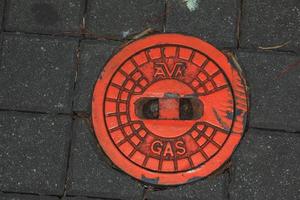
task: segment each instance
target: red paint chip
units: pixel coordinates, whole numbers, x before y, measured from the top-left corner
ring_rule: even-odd
[[[227,161],[238,144],[244,131],[248,105],[245,84],[238,70],[230,64],[226,56],[209,44],[197,38],[178,34],[157,34],[140,39],[129,44],[111,58],[106,65],[95,86],[92,105],[92,119],[95,132],[100,145],[112,162],[125,172],[139,180],[152,184],[163,185],[178,185],[206,177],[215,171]]]

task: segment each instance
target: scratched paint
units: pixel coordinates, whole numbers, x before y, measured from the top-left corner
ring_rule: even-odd
[[[185,0],[186,7],[192,12],[198,9],[199,4],[199,0]]]
[[[123,31],[122,34],[123,38],[125,38],[130,34],[130,30],[126,30],[128,31]]]

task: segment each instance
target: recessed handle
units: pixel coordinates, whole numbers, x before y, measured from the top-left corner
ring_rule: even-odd
[[[198,119],[202,116],[203,112],[203,105],[201,101],[197,98],[192,98],[194,97],[189,98],[185,97],[181,98],[160,98],[148,97],[144,97],[139,99],[135,102],[135,112],[137,116],[141,119],[172,120],[194,120]]]

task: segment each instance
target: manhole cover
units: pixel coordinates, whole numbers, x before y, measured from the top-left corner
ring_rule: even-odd
[[[128,45],[110,59],[104,68],[94,88],[92,108],[92,120],[96,136],[102,148],[115,165],[133,177],[148,183],[162,185],[177,185],[193,181],[207,176],[219,168],[226,162],[241,139],[245,126],[247,107],[247,99],[245,85],[237,69],[233,67],[222,53],[209,44],[197,38],[178,34],[157,34],[140,39]]]

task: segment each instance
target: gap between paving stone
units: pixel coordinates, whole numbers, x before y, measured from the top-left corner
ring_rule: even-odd
[[[70,165],[71,154],[72,148],[72,140],[74,133],[73,134],[73,129],[75,113],[73,111],[72,116],[73,114],[72,125],[72,129],[68,143],[69,146],[68,150],[67,159],[66,174],[64,182],[64,187],[63,196],[66,196],[67,190],[68,176]],[[72,97],[71,110],[73,110],[74,104],[74,98],[75,90],[77,82],[77,79],[80,62],[80,46],[82,39],[80,38],[78,42],[78,44],[76,48],[76,52],[75,59],[76,57],[75,66],[75,72],[73,88]],[[85,16],[86,12],[86,8],[87,0],[85,2],[84,12],[82,18]],[[80,25],[81,27],[81,24]]]
[[[259,130],[269,131],[272,132],[277,131],[290,134],[294,134],[299,135],[300,131],[292,131],[281,129],[273,129],[269,128],[257,127],[251,127],[253,126],[249,127],[249,128]]]
[[[1,195],[17,195],[19,197],[23,196],[26,197],[36,197],[45,198],[43,197],[50,198],[55,198],[65,200],[72,200],[72,199],[76,200],[87,199],[94,199],[101,200],[99,199],[108,200],[123,200],[121,199],[109,198],[95,197],[95,196],[73,195],[62,196],[54,195],[44,195],[33,193],[15,192],[4,191],[0,191],[0,198],[0,200],[2,196]]]
[[[166,32],[167,16],[167,5],[168,7],[167,2],[169,0],[164,0],[164,9],[163,24],[163,32]]]
[[[5,191],[0,191],[0,196],[1,198],[1,194],[10,194],[14,195],[12,194],[21,195],[30,196],[45,197],[54,197],[61,198],[61,196],[57,195],[47,195],[35,193],[29,193],[21,192]]]
[[[69,116],[73,116],[73,114],[69,113],[55,113],[49,112],[33,111],[25,110],[9,109],[0,109],[0,112],[10,112],[25,113],[39,114],[50,115],[62,115]]]
[[[235,52],[240,51],[252,53],[283,53],[291,55],[300,55],[300,53],[295,51],[290,50],[286,50],[278,48],[276,49],[266,49],[252,48],[244,47],[234,48],[230,48],[226,47],[228,48],[218,49],[224,52],[228,51],[231,52]]]
[[[143,31],[132,36],[132,38],[127,38],[121,39],[113,38],[105,36],[100,36],[95,34],[89,33],[87,33],[85,29],[84,29],[77,33],[76,32],[72,33],[56,33],[52,34],[44,33],[33,32],[29,32],[21,31],[23,32],[17,31],[9,31],[5,30],[1,32],[4,33],[18,34],[33,35],[47,36],[56,37],[60,37],[73,38],[85,40],[94,40],[98,41],[100,40],[109,41],[128,42],[129,42],[134,39],[137,39],[136,36],[144,32],[149,29],[146,29]],[[150,33],[153,33],[151,30]]]
[[[242,18],[243,16],[242,17],[243,11],[243,0],[239,0],[241,1],[238,1],[239,5],[238,14],[237,20],[236,33],[236,39],[237,49],[241,48],[240,47],[240,43],[241,27],[240,29],[241,25]]]

